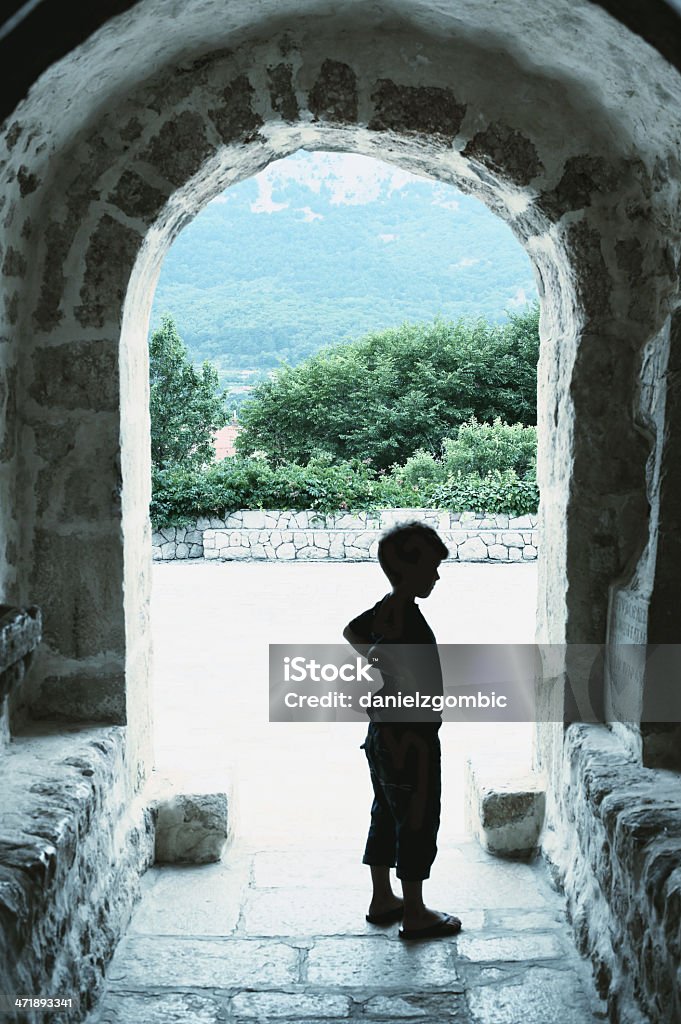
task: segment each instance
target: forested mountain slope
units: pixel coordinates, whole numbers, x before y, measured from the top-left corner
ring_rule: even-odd
[[[450,188],[364,157],[302,152],[273,164],[256,177],[237,184],[211,202],[179,236],[164,261],[154,301],[151,327],[157,327],[162,313],[171,313],[194,361],[213,360],[225,384],[237,378],[236,368],[263,371],[284,360],[295,364],[324,345],[403,322],[479,316],[498,322],[536,296],[530,262],[509,229],[479,202]]]

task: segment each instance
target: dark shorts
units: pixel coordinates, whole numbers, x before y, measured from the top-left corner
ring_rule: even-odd
[[[398,730],[371,723],[363,746],[369,765],[374,794],[369,831],[363,861],[367,865],[396,867],[398,878],[408,881],[416,881],[428,878],[437,850],[436,840],[440,821],[441,773],[440,743],[437,726],[417,727],[413,730],[403,726]]]

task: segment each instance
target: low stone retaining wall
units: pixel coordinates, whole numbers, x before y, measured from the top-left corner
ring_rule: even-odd
[[[469,512],[455,513],[439,510],[409,509],[391,509],[374,512],[322,514],[314,511],[281,511],[239,510],[224,518],[201,518],[193,525],[186,527],[167,527],[155,532],[152,539],[154,560],[165,560],[201,558],[217,560],[326,560],[361,561],[375,559],[380,536],[386,529],[399,523],[415,519],[434,527],[447,545],[452,559],[462,561],[524,561],[536,559],[538,541],[537,516],[486,515]]]
[[[564,888],[579,951],[591,957],[600,997],[607,999],[609,1020],[621,1022],[647,1021],[651,1024],[679,1024],[681,1017],[681,790],[677,774],[642,767],[606,727],[573,724],[567,732],[564,750],[564,823],[562,832],[545,836],[544,848]]]

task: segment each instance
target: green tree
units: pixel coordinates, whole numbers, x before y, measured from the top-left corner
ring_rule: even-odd
[[[228,418],[224,402],[224,393],[219,390],[217,370],[208,362],[204,362],[199,372],[190,362],[186,347],[179,335],[172,316],[163,316],[160,328],[151,335],[149,346],[150,368],[151,451],[153,465],[160,470],[179,464],[199,467],[212,461],[214,457],[212,441],[217,430],[224,426]]]
[[[502,420],[525,425],[536,424],[536,366],[538,355],[538,304],[521,314],[513,314],[504,325],[492,325],[483,319],[420,324],[406,323],[399,327],[369,334],[354,342],[327,348],[295,367],[283,366],[268,380],[259,384],[241,410],[242,429],[236,448],[246,456],[261,450],[276,464],[294,462],[305,465],[317,450],[327,451],[336,459],[368,459],[376,470],[403,463],[418,450],[439,455],[442,439],[455,433],[459,425],[475,417],[480,421]]]

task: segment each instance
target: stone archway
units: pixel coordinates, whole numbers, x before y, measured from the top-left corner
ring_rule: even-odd
[[[552,643],[596,643],[630,617],[663,639],[672,577],[658,552],[658,537],[673,547],[674,519],[671,424],[675,423],[675,390],[666,391],[665,368],[678,362],[678,146],[671,114],[681,91],[678,74],[601,11],[555,2],[557,59],[542,58],[543,21],[510,4],[494,29],[472,0],[454,18],[415,1],[401,12],[385,9],[332,15],[314,4],[285,18],[275,4],[233,6],[224,24],[206,3],[185,40],[174,23],[155,57],[139,41],[158,24],[155,4],[142,2],[48,74],[7,125],[3,328],[5,373],[21,401],[17,423],[8,404],[1,486],[15,515],[8,520],[2,579],[11,600],[38,602],[44,610],[46,644],[23,701],[27,714],[125,724],[131,793],[143,778],[149,755],[147,576],[149,566],[146,337],[151,291],[165,250],[181,225],[218,191],[302,146],[362,152],[450,182],[478,196],[509,223],[534,261],[542,302],[542,352],[540,362],[540,466],[545,536],[540,565],[539,636]],[[538,754],[556,784],[561,779],[562,727],[545,729]],[[638,757],[670,756],[662,730],[651,737],[632,726],[625,738]],[[498,34],[511,17],[503,46]]]
[[[160,72],[80,132],[53,167],[42,203],[49,220],[37,245],[33,308],[25,314],[36,330],[33,352],[22,352],[29,405],[27,448],[21,491],[40,495],[24,512],[26,555],[33,551],[32,599],[44,603],[49,648],[33,710],[135,724],[140,743],[145,732],[147,507],[145,334],[153,282],[166,247],[183,222],[220,189],[301,146],[361,151],[455,183],[486,201],[519,235],[536,266],[543,304],[543,348],[540,365],[542,455],[539,463],[546,521],[541,573],[540,632],[543,640],[597,642],[605,636],[609,584],[636,558],[647,515],[645,465],[651,446],[630,404],[636,391],[642,350],[665,326],[659,306],[660,292],[671,287],[669,258],[648,221],[661,188],[631,142],[589,98],[584,111],[574,111],[574,97],[554,80],[523,74],[510,58],[497,61],[499,79],[533,91],[534,105],[503,112],[485,82],[480,53],[461,53],[452,74],[452,45],[431,36],[409,37],[413,60],[393,63],[408,37],[397,27],[380,46],[348,27],[331,38],[288,31],[263,43],[249,43]],[[50,430],[58,410],[78,410],[92,419],[90,430],[75,422]],[[611,434],[623,440],[626,458],[611,458]],[[62,583],[58,610],[47,593]],[[74,526],[92,536],[85,547]],[[611,394],[596,395],[594,378]],[[122,460],[118,467],[118,403]],[[638,286],[634,304],[628,298],[632,281]],[[120,391],[115,387],[120,343]],[[584,548],[594,556],[584,565]]]

